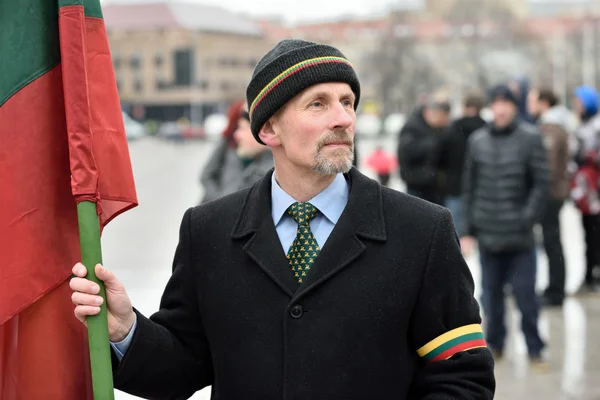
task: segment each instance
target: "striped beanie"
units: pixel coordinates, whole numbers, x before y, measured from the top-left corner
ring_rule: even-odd
[[[349,84],[356,97],[355,110],[360,96],[360,85],[356,74],[352,66],[343,54],[334,47],[297,39],[286,39],[280,42],[261,59],[256,66],[246,92],[251,122],[251,129],[255,138],[259,143],[263,144],[259,137],[259,133],[263,125],[283,106],[291,99],[299,93],[310,86],[320,83],[329,82],[344,82]]]

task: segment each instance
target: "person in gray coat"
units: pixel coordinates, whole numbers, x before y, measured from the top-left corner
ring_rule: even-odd
[[[224,190],[231,193],[248,188],[261,179],[274,167],[273,155],[268,147],[256,141],[252,133],[250,125],[250,117],[247,111],[243,110],[241,114],[234,136],[237,143],[236,153],[242,163],[242,170],[228,182],[224,182]]]
[[[273,166],[273,159],[271,153],[267,147],[256,143],[250,129],[250,124],[245,102],[240,106],[235,102],[230,109],[230,122],[222,140],[207,163],[201,178],[204,189],[204,196],[201,203],[205,203],[249,187],[265,175]]]
[[[547,368],[541,353],[545,346],[538,331],[539,305],[535,290],[536,276],[536,262],[533,226],[541,221],[548,198],[550,177],[546,151],[542,141],[542,135],[537,127],[520,119],[516,98],[507,86],[499,85],[490,91],[491,110],[494,114],[494,122],[474,132],[469,140],[463,182],[463,195],[466,235],[461,241],[464,252],[469,252],[475,238],[479,245],[482,274],[483,298],[483,307],[486,314],[486,340],[498,359],[502,356],[506,335],[504,286],[510,283],[522,317],[521,326],[525,337],[532,366]]]
[[[240,114],[244,109],[246,100],[239,100],[232,103],[229,107],[227,112],[228,122],[222,133],[222,137],[206,163],[200,175],[200,183],[203,189],[203,196],[200,205],[228,194],[225,190],[225,184],[231,180],[234,176],[238,175],[242,169],[242,162],[238,156],[236,151],[237,145],[234,135],[238,125]]]

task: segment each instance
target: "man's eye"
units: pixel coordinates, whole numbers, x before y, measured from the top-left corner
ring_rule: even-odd
[[[311,103],[311,107],[320,107],[324,104],[323,103],[319,101],[316,101]]]
[[[350,100],[344,100],[343,103],[344,106],[349,107],[353,107],[353,102]]]

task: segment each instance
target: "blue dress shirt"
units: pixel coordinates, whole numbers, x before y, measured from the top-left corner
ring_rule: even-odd
[[[137,326],[137,315],[136,315],[134,323],[131,330],[128,334],[122,341],[118,342],[109,342],[114,351],[119,361],[123,358],[125,353],[129,347],[131,343],[135,330]]]
[[[308,202],[314,206],[320,211],[317,215],[310,223],[311,230],[320,248],[323,248],[327,240],[344,209],[348,201],[349,189],[348,183],[342,174],[338,174],[332,183]],[[287,209],[296,201],[279,186],[275,179],[275,173],[272,177],[271,199],[272,197],[272,216],[279,239],[286,255],[296,236],[297,228],[297,224],[290,216],[286,214]]]
[[[314,206],[320,211],[310,223],[311,230],[319,246],[323,248],[347,204],[349,193],[349,186],[343,174],[337,174],[333,182],[326,188],[309,201]],[[287,253],[296,236],[297,224],[290,216],[286,214],[286,210],[296,201],[279,186],[273,173],[271,191],[272,207],[272,218],[284,252]],[[110,343],[119,361],[123,358],[132,340],[137,324],[137,318],[127,337],[123,341],[116,343]]]

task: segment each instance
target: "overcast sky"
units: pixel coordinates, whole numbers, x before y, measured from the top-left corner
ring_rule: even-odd
[[[393,7],[398,7],[402,8],[422,5],[427,0],[101,0],[102,4],[115,3],[181,1],[194,2],[218,6],[237,12],[248,13],[254,15],[281,15],[288,21],[329,20],[333,18],[345,15],[360,15],[364,16],[381,14]],[[588,3],[594,0],[528,0],[528,2],[535,3]]]
[[[379,13],[398,3],[407,3],[418,4],[423,0],[178,0],[181,1],[187,1],[220,6],[233,11],[249,13],[255,15],[282,15],[285,19],[289,21],[313,19],[318,20],[330,19],[336,17],[347,14],[353,14],[366,15]],[[117,3],[147,2],[156,0],[102,0],[102,4]]]

